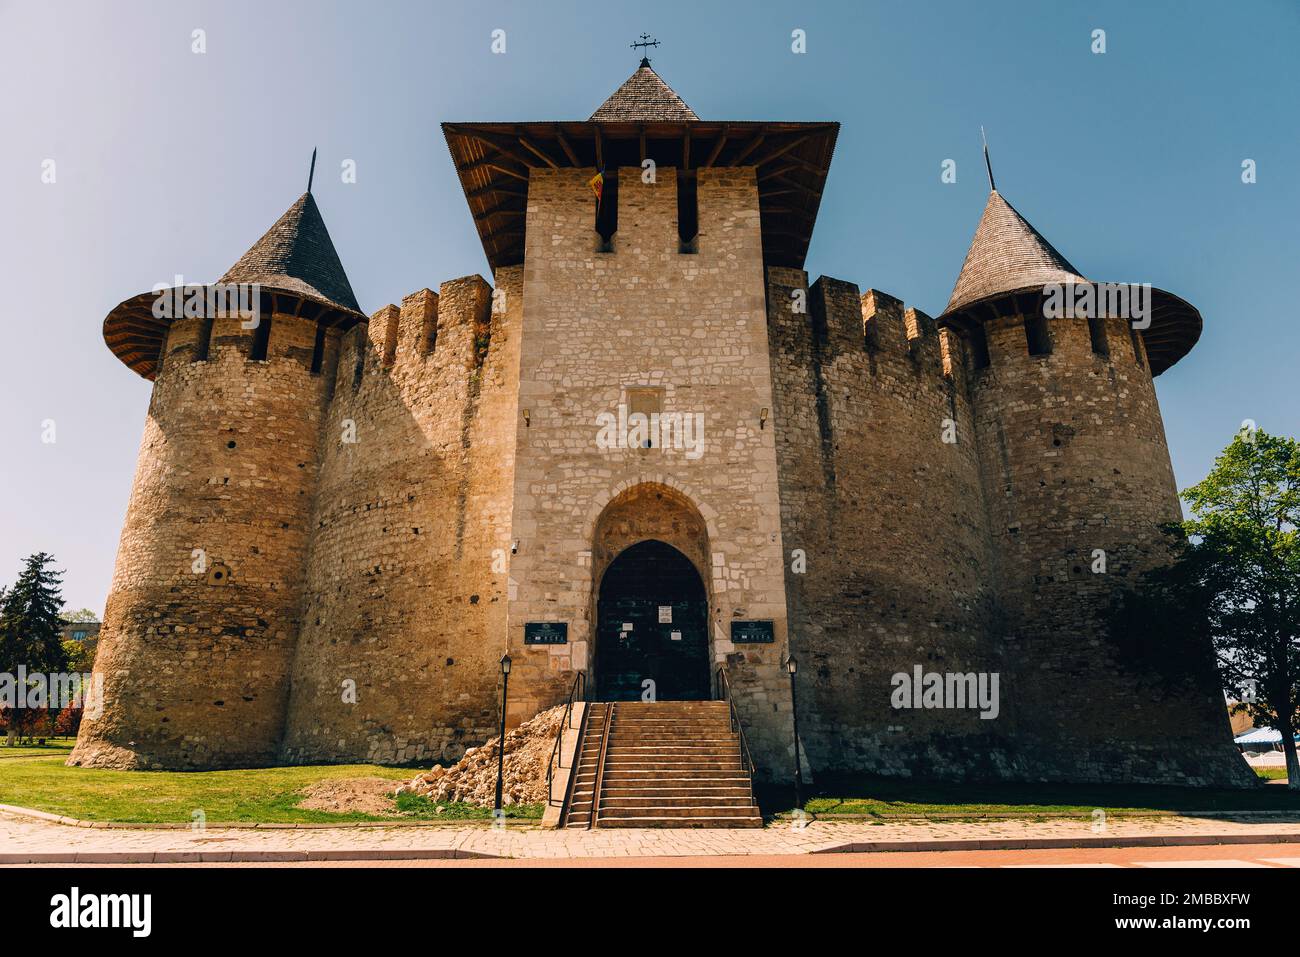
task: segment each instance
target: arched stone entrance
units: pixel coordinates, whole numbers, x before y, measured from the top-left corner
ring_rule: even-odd
[[[678,550],[658,540],[645,540],[625,549],[607,568],[598,588],[595,660],[597,700],[704,700],[710,696],[708,621],[708,599],[704,584],[692,562]]]
[[[708,525],[693,502],[680,490],[658,482],[644,482],[622,490],[603,508],[593,528],[591,621],[595,624],[590,667],[597,700],[641,700],[646,679],[652,681],[656,700],[698,700],[710,697],[710,558]]]

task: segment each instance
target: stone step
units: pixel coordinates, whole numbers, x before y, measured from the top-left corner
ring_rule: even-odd
[[[751,778],[743,765],[739,735],[732,727],[730,710],[726,702],[621,702],[611,707],[598,703],[590,706],[564,818],[567,826],[589,826],[598,775],[600,779],[599,827],[761,827],[761,816],[753,805]]]
[[[637,808],[641,809],[670,808],[752,808],[752,803],[747,793],[741,796],[725,797],[713,795],[673,796],[651,795],[613,796],[607,793],[601,797],[600,807],[602,815],[613,809]]]
[[[600,818],[599,823],[600,828],[761,828],[763,824],[761,816],[756,811],[752,817],[682,817],[657,815],[653,816]]]
[[[658,771],[675,769],[690,770],[698,769],[737,770],[742,768],[740,757],[697,758],[650,756],[640,758],[614,756],[606,759],[605,772],[615,771],[642,770]]]
[[[644,701],[635,701],[613,702],[616,712],[620,714],[647,711],[662,713],[687,710],[728,711],[728,703],[724,701],[711,700],[701,701],[676,701],[672,700]]]
[[[721,818],[739,818],[749,814],[755,808],[746,801],[737,804],[730,802],[726,804],[708,804],[702,801],[691,801],[686,804],[645,804],[629,806],[609,805],[601,797],[601,817],[626,818],[630,815],[645,814],[651,815],[662,814],[666,817],[670,815],[679,815],[685,818],[712,817]]]
[[[739,748],[739,738],[730,735],[710,733],[696,735],[692,734],[680,735],[657,732],[644,733],[615,731],[608,736],[610,749],[619,748],[655,746],[711,746]]]
[[[706,785],[686,784],[668,788],[652,787],[648,784],[631,784],[626,787],[604,788],[601,797],[602,802],[622,797],[668,798],[679,797],[743,797],[749,802],[749,784],[733,784],[720,787],[706,787]],[[589,788],[585,796],[591,798],[591,792]]]
[[[667,749],[712,750],[724,753],[740,753],[739,741],[696,740],[689,738],[642,738],[616,739],[610,742],[607,748],[607,754],[618,752],[636,753],[657,749]]]
[[[631,771],[613,777],[606,775],[602,783],[603,793],[607,794],[618,789],[639,791],[644,788],[668,788],[696,790],[700,788],[741,788],[749,794],[750,785],[748,776],[741,774],[728,774],[724,771],[716,771],[711,774],[679,775],[667,776],[655,771],[644,774]],[[590,794],[595,785],[595,774],[573,783],[573,794]]]
[[[731,768],[685,768],[669,769],[635,768],[607,770],[603,778],[605,785],[657,781],[689,782],[693,784],[705,784],[718,781],[736,782],[740,781],[749,782],[749,777],[741,767]],[[590,786],[596,776],[592,774],[582,775],[575,779],[575,787]]]

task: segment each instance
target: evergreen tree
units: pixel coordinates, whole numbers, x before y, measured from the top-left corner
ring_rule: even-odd
[[[3,605],[0,609],[0,672],[17,677],[20,664],[29,675],[36,672],[48,674],[64,671],[67,665],[67,656],[61,640],[62,621],[59,613],[63,605],[61,586],[62,573],[53,568],[53,556],[40,552],[30,556],[16,582],[4,595]],[[8,744],[13,745],[17,736],[38,716],[29,707],[8,713]]]

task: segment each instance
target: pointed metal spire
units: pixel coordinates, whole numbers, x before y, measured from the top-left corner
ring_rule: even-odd
[[[981,136],[983,143],[983,152],[991,191],[996,192],[996,187],[991,167],[987,140],[983,126],[981,124]]]
[[[643,33],[640,36],[640,42],[635,42],[629,45],[634,49],[643,48],[643,54],[640,65],[642,67],[650,67],[650,61],[647,55],[650,47],[656,47],[660,45],[658,41],[651,38],[649,34]]]
[[[317,154],[316,148],[314,146],[309,171],[309,178],[307,186],[307,193],[311,194],[312,185]]]

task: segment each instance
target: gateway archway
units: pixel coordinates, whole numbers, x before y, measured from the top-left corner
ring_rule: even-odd
[[[704,700],[710,697],[707,590],[693,562],[680,551],[660,540],[645,540],[624,549],[607,568],[599,584],[594,672],[597,699],[604,701],[641,700],[650,689],[654,700]]]

